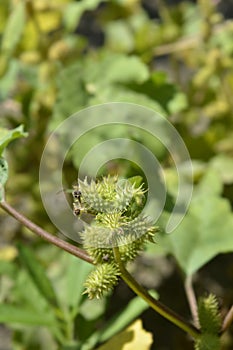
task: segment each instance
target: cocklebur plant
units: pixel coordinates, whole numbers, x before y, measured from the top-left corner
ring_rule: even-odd
[[[145,202],[145,192],[141,186],[136,186],[134,178],[126,180],[120,180],[117,176],[113,177],[108,176],[97,182],[92,179],[89,183],[86,178],[84,181],[79,180],[73,191],[74,204],[74,213],[79,216],[83,213],[90,213],[95,216],[91,223],[84,225],[84,229],[81,234],[84,248],[93,259],[96,268],[90,273],[85,282],[85,289],[84,294],[88,294],[89,299],[100,298],[111,291],[118,282],[120,276],[123,278],[129,286],[145,299],[157,311],[192,335],[195,340],[195,350],[219,350],[221,346],[220,342],[221,326],[222,322],[216,297],[211,294],[207,297],[200,298],[197,311],[198,315],[199,329],[193,327],[190,324],[186,323],[163,305],[150,300],[150,296],[141,288],[124,267],[126,263],[135,259],[147,242],[153,242],[158,228],[147,217],[142,215],[141,211]]]
[[[104,177],[99,181],[79,181],[73,190],[74,204],[74,213],[84,217],[89,213],[92,220],[90,224],[84,224],[84,229],[81,235],[85,250],[47,232],[13,208],[5,199],[4,188],[8,175],[6,158],[0,157],[0,207],[7,213],[14,217],[17,221],[40,237],[75,256],[87,262],[95,265],[95,270],[90,274],[85,283],[86,292],[90,298],[100,298],[117,284],[119,278],[123,279],[128,286],[155,311],[191,336],[194,341],[195,350],[220,350],[222,345],[221,337],[231,325],[233,318],[233,306],[229,310],[222,321],[216,299],[213,295],[200,299],[197,309],[194,292],[188,278],[185,283],[186,293],[188,297],[193,320],[190,322],[156,299],[141,286],[128,271],[125,266],[128,262],[133,260],[143,248],[147,242],[153,242],[158,230],[148,218],[142,215],[145,202],[145,192],[140,184],[137,177],[125,180],[114,177]],[[22,259],[40,293],[50,302],[51,306],[50,310],[53,314],[54,302],[53,288],[48,279],[41,271],[33,256],[29,254],[27,249],[22,249],[22,244],[19,250]],[[12,311],[12,305],[6,306],[5,313],[3,311],[5,307],[0,303],[1,308],[1,322],[19,321],[19,310],[15,308],[15,315]],[[67,325],[67,319],[65,318],[61,326],[62,334],[55,332],[59,342],[65,344],[68,336],[70,342],[73,326],[72,322]],[[24,136],[24,132],[20,127],[4,135],[0,149],[0,155],[8,143],[18,137]],[[57,315],[57,308],[54,320],[56,324],[61,324],[60,313]],[[62,340],[64,327],[68,329],[66,337]],[[36,320],[41,323],[45,315]],[[24,309],[22,311],[22,319],[25,319]],[[32,315],[30,311],[27,315],[30,320]],[[174,235],[174,239],[179,240],[179,236]],[[198,322],[194,322],[198,316]]]
[[[93,259],[96,266],[96,270],[92,271],[85,283],[86,290],[83,292],[88,294],[89,298],[99,298],[113,289],[116,284],[121,273],[116,257],[116,251],[118,251],[121,261],[124,263],[134,260],[139,253],[143,248],[146,242],[154,242],[154,236],[158,229],[148,218],[140,213],[143,207],[145,200],[145,192],[142,188],[142,185],[137,186],[133,179],[126,180],[120,179],[116,176],[112,177],[103,177],[102,181],[96,182],[92,180],[88,183],[87,178],[83,181],[79,180],[77,186],[74,186],[73,196],[74,200],[74,212],[77,216],[83,213],[90,213],[95,216],[90,225],[86,224],[81,235],[85,249]]]

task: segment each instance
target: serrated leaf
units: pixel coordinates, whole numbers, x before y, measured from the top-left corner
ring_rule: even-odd
[[[49,316],[51,315],[42,313],[40,314],[35,312],[35,310],[28,308],[28,309],[23,306],[16,306],[4,304],[0,304],[0,323],[11,324],[21,324],[30,325],[53,326],[56,324],[54,318],[53,318]]]
[[[10,142],[14,140],[15,139],[22,137],[26,137],[28,135],[25,131],[24,133],[24,129],[23,125],[21,125],[16,128],[11,130],[8,130],[4,128],[0,128],[0,156],[1,156],[4,150]]]
[[[62,71],[58,78],[58,97],[55,105],[52,123],[53,128],[57,123],[86,106],[112,101],[119,101],[143,104],[154,109],[159,112],[163,112],[163,110],[157,102],[149,98],[142,93],[138,93],[120,85],[133,82],[139,84],[147,79],[149,75],[149,71],[147,67],[138,57],[134,56],[128,57],[122,54],[109,54],[103,53],[95,59],[95,64],[93,65],[93,57],[71,65]]]
[[[37,259],[36,259],[34,254],[33,253],[29,248],[19,244],[18,246],[19,252],[19,256],[21,260],[26,268],[34,283],[41,295],[52,305],[57,305],[57,299],[52,285],[46,274],[44,269]]]
[[[8,165],[5,159],[4,158],[0,158],[0,203],[4,198],[4,186],[7,180],[8,176]]]
[[[13,6],[13,9],[10,15],[4,31],[3,33],[2,44],[2,50],[8,54],[9,55],[11,55],[19,42],[22,35],[26,20],[26,16],[25,3],[24,1],[18,1],[16,5]]]
[[[140,320],[136,320],[133,324],[120,333],[111,338],[107,343],[97,349],[98,350],[120,350],[118,349],[127,350],[133,350],[137,349],[144,350],[148,350],[150,349],[153,342],[153,338],[152,334],[148,332],[143,329],[142,321]]]
[[[83,83],[84,62],[79,62],[64,69],[58,77],[57,82],[58,89],[57,100],[54,107],[53,118],[49,125],[51,131],[63,120],[87,105],[88,101],[88,94]]]

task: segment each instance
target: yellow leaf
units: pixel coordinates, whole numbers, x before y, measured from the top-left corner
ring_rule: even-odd
[[[110,339],[110,340],[96,350],[120,350],[118,349],[125,350],[149,350],[153,342],[153,338],[151,333],[148,332],[143,329],[142,321],[140,319],[136,320],[136,321],[123,331],[117,334]]]
[[[58,11],[48,11],[46,12],[36,13],[36,19],[37,19],[40,30],[45,33],[55,30],[58,28],[59,28],[61,21],[61,13]]]
[[[4,247],[0,247],[0,262],[1,260],[4,261],[11,261],[16,257],[18,253],[16,248],[12,246],[2,246]]]

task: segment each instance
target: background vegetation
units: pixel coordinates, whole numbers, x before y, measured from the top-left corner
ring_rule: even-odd
[[[9,145],[6,155],[10,168],[10,179],[7,184],[7,199],[13,206],[50,232],[57,233],[47,217],[39,195],[38,170],[47,132],[73,113],[93,104],[115,101],[138,103],[160,111],[177,129],[186,143],[193,162],[195,187],[189,211],[182,223],[171,236],[158,234],[157,245],[150,245],[140,259],[130,267],[137,280],[148,288],[156,289],[162,300],[189,319],[190,313],[185,291],[192,278],[197,296],[211,292],[218,296],[224,314],[233,302],[232,282],[233,274],[232,254],[233,250],[233,141],[233,23],[230,17],[233,5],[231,1],[200,0],[196,2],[187,1],[91,0],[76,1],[68,0],[10,0],[0,0],[0,33],[1,45],[0,68],[0,139],[5,137],[5,128],[12,129],[23,123],[29,136]],[[98,301],[90,301],[81,295],[83,281],[92,267],[41,240],[1,211],[0,262],[0,330],[0,349],[93,349],[127,326],[136,316],[142,319],[145,330],[154,334],[151,349],[192,349],[193,345],[185,334],[152,312],[121,283],[111,297]],[[163,166],[169,190],[165,210],[159,224],[163,226],[175,200],[177,180],[175,169],[165,149],[143,134],[130,136],[152,150]],[[122,134],[122,129],[106,130],[101,133],[91,133],[81,140],[78,149],[72,149],[65,165],[68,187],[75,181],[80,161],[87,151],[99,141]],[[122,176],[138,175],[141,171],[132,162],[116,161],[108,164],[102,170],[102,174],[118,172]],[[222,348],[226,350],[233,348],[233,334],[231,328],[223,337]],[[133,324],[132,341],[139,342],[135,334],[143,332],[140,322]],[[120,349],[119,340],[127,336],[127,332],[118,337],[118,345],[108,344],[106,348]],[[144,349],[150,349],[151,339],[147,332],[145,336]]]

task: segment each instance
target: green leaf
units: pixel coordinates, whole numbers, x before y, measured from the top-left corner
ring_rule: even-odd
[[[169,253],[173,255],[185,273],[189,275],[194,273],[214,257],[221,253],[228,253],[233,252],[233,241],[232,237],[233,227],[233,217],[230,204],[226,199],[222,198],[218,195],[219,189],[216,179],[213,175],[207,174],[194,192],[193,198],[190,207],[189,211],[179,226],[170,234],[161,234],[157,236],[157,240],[158,244],[150,247],[150,252],[154,254],[156,251],[160,254]],[[163,216],[165,221],[168,214]],[[210,192],[213,187],[213,193]]]
[[[19,42],[21,38],[25,24],[26,20],[26,16],[25,3],[24,1],[18,1],[16,5],[13,6],[13,9],[10,15],[4,31],[3,33],[2,44],[2,49],[6,54],[11,55]]]
[[[57,306],[57,302],[56,295],[53,288],[51,283],[46,274],[44,269],[37,259],[36,258],[31,249],[20,244],[18,246],[19,252],[19,256],[21,260],[26,268],[34,283],[41,295],[52,305]]]
[[[52,120],[49,125],[51,131],[52,130],[59,125],[61,121],[68,117],[82,108],[87,105],[88,99],[88,93],[85,88],[83,81],[84,69],[84,62],[78,62],[67,67],[62,70],[57,79],[57,89],[58,87],[57,99],[54,108]]]
[[[138,83],[142,83],[149,78],[149,71],[146,65],[136,56],[127,56],[123,54],[109,54],[104,53],[99,59],[96,63],[96,65],[93,65],[93,60],[91,57],[87,62],[87,68],[85,78],[87,84],[92,84],[92,89],[98,92],[100,88],[106,87],[110,84],[121,83],[129,83],[133,82]]]
[[[110,320],[105,328],[101,329],[94,333],[90,337],[81,348],[81,350],[88,350],[93,349],[97,342],[104,342],[123,329],[139,315],[149,307],[147,303],[139,297],[137,296],[129,302],[128,306],[121,312]],[[156,295],[154,292],[153,296],[156,297]]]
[[[42,314],[36,313],[34,309],[26,308],[23,306],[16,306],[4,304],[0,304],[0,323],[11,324],[22,324],[29,325],[54,326],[55,324],[55,319],[53,318],[48,314],[40,313]]]
[[[110,338],[121,330],[123,329],[133,320],[149,307],[149,306],[144,300],[139,297],[136,297],[130,301],[125,309],[119,315],[115,317],[111,320],[110,321],[105,329],[101,331],[100,343],[101,342],[103,342]],[[157,295],[154,291],[152,296],[156,297]]]
[[[128,86],[132,88],[132,90],[138,93],[142,94],[149,99],[154,102],[161,106],[164,110],[174,113],[181,110],[183,108],[184,102],[183,103],[184,95],[177,91],[176,86],[168,81],[166,74],[159,71],[152,74],[148,79],[143,81],[140,85],[132,84]]]
[[[15,86],[17,80],[19,76],[19,70],[20,62],[15,59],[11,59],[11,60],[6,59],[7,61],[7,70],[3,76],[1,76],[0,83],[0,98],[2,101],[5,100],[11,96],[11,92],[12,92]],[[1,61],[0,63],[0,71],[1,69]]]
[[[88,321],[92,321],[95,320],[103,314],[106,308],[106,299],[104,298],[100,299],[91,299],[93,300],[88,299],[84,299],[84,300],[80,307],[79,311],[82,316]]]
[[[2,260],[4,261],[0,261],[0,275],[5,274],[9,275],[7,276],[12,276],[16,272],[15,267],[15,266],[12,262],[6,261]]]
[[[82,298],[83,298],[82,294],[84,290],[84,283],[88,275],[93,268],[94,267],[90,264],[86,262],[71,255],[67,255],[68,261],[68,269],[66,277],[66,293],[67,303],[70,307],[75,308],[77,308],[80,303]]]
[[[23,125],[21,125],[16,128],[11,130],[8,130],[4,128],[0,128],[0,156],[1,156],[4,150],[10,142],[14,140],[15,139],[22,137],[26,137],[28,134],[22,129],[24,128]]]
[[[88,10],[93,10],[101,3],[108,0],[86,0],[81,2],[75,3],[77,2],[72,2],[66,6],[64,14],[64,21],[66,28],[70,31],[76,30],[74,29],[77,28],[79,21],[83,13]]]
[[[166,111],[163,108],[157,101],[152,99],[145,94],[136,92],[129,89],[123,86],[117,85],[106,85],[107,86],[98,87],[96,94],[93,98],[90,98],[89,102],[90,106],[95,104],[108,103],[109,101],[114,102],[125,102],[137,104],[150,108],[163,115],[166,115]]]
[[[225,184],[232,184],[233,182],[233,161],[232,157],[222,154],[219,155],[211,159],[210,163],[210,167],[211,167],[217,171],[220,175],[222,180]]]
[[[223,188],[223,184],[220,176],[216,171],[210,168],[211,169],[207,169],[207,170],[201,181],[197,187],[193,195],[195,196],[200,194],[208,196],[208,195],[213,196],[213,195],[220,196],[222,192]]]
[[[131,102],[145,105],[149,107],[153,108],[159,112],[163,111],[159,104],[146,96],[142,93],[138,93],[122,86],[122,84],[131,83],[140,84],[148,79],[149,71],[147,67],[138,57],[134,56],[128,57],[122,54],[117,54],[102,52],[96,58],[90,57],[80,62],[73,64],[62,70],[62,72],[58,77],[58,97],[55,106],[51,128],[55,127],[60,121],[86,106],[112,101],[116,101]],[[95,58],[95,64],[92,63]]]
[[[7,180],[8,176],[8,165],[5,159],[4,158],[0,158],[0,203],[4,198],[4,186]]]
[[[109,50],[116,52],[132,52],[134,48],[134,38],[132,30],[128,24],[123,20],[119,19],[121,20],[116,20],[107,24],[105,30],[105,34],[106,40],[105,38],[106,46],[107,46]]]
[[[62,308],[66,313],[68,309],[69,310],[71,318],[76,316],[79,311],[80,313],[80,305],[85,297],[82,294],[84,290],[84,283],[87,276],[94,267],[90,264],[63,251],[59,251],[59,256],[56,256],[56,261],[52,265],[52,271],[50,268],[50,275],[53,281],[54,288],[58,291],[57,296],[58,301]]]

